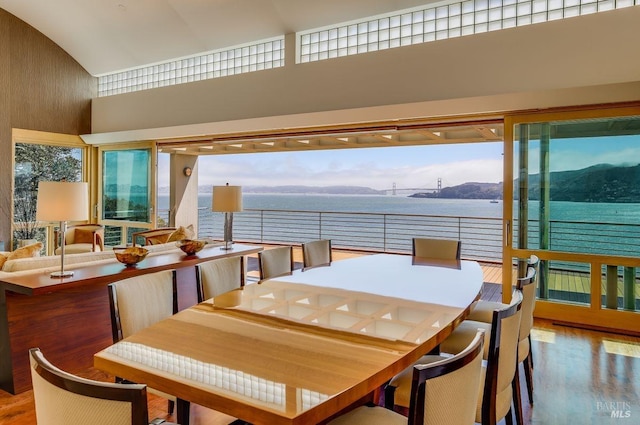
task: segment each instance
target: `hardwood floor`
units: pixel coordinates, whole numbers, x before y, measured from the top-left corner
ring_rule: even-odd
[[[524,412],[525,424],[538,425],[602,425],[616,423],[640,424],[640,338],[568,327],[536,319],[532,336],[532,348],[534,359],[534,406],[528,406],[524,379],[521,379],[525,407]],[[35,425],[35,418],[32,392],[28,391],[15,396],[0,391],[0,425]],[[199,406],[191,406],[191,425],[219,425],[231,423],[233,418]],[[166,414],[166,400],[149,395],[149,418],[159,417],[176,420]],[[482,298],[498,299],[500,295],[499,285],[487,285]],[[88,378],[100,380],[111,380],[111,378],[92,368],[81,375]],[[485,270],[485,278],[492,272]]]

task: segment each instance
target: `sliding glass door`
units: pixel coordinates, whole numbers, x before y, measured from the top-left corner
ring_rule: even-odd
[[[509,118],[509,139],[505,151],[509,158],[504,181],[513,181],[513,187],[508,190],[513,202],[505,203],[506,245],[504,260],[504,273],[508,283],[512,282],[512,265],[521,263],[532,253],[540,257],[539,298],[549,303],[541,303],[540,315],[561,320],[584,322],[591,325],[609,326],[618,321],[612,313],[632,313],[630,323],[640,324],[640,282],[639,278],[640,262],[640,117],[638,108],[564,114],[542,114]]]
[[[131,242],[131,233],[152,226],[155,220],[154,214],[155,208],[155,147],[148,145],[142,145],[129,148],[100,148],[100,174],[101,178],[100,199],[100,212],[102,223],[106,225],[105,244],[111,246],[126,244]]]

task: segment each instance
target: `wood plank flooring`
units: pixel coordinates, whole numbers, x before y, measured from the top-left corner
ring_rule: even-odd
[[[640,338],[561,326],[548,321],[536,320],[532,337],[532,348],[534,359],[534,406],[528,406],[523,378],[523,388],[525,425],[561,425],[566,424],[603,425],[617,423],[640,424]],[[35,425],[33,396],[31,390],[15,396],[0,391],[0,425]],[[231,423],[233,418],[199,406],[191,406],[191,425],[219,425]],[[175,417],[166,415],[166,400],[150,395],[149,400],[150,418],[160,417],[175,421]],[[483,299],[500,300],[500,285],[485,285]],[[500,282],[496,277],[500,266],[483,265],[486,282]],[[80,375],[88,378],[108,381],[112,379],[96,369],[90,369]]]

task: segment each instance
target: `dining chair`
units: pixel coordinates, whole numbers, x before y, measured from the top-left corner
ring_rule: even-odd
[[[452,357],[426,356],[396,377],[400,380],[406,380],[410,388],[408,418],[389,409],[378,406],[365,406],[359,407],[329,422],[330,425],[362,424],[367,425],[424,425],[468,425],[474,423],[482,374],[482,357],[485,331],[479,330],[476,336],[466,349]]]
[[[457,240],[425,238],[412,238],[412,255],[415,257],[428,258],[442,260],[459,260],[461,251],[461,241]]]
[[[65,253],[69,254],[104,251],[104,235],[105,227],[100,224],[80,224],[78,225],[68,226],[65,232],[64,238],[65,246]],[[60,230],[55,230],[54,235],[54,251],[57,256],[61,253],[60,238],[61,234]]]
[[[523,365],[529,403],[533,405],[533,359],[531,347],[531,333],[533,326],[534,319],[533,314],[535,309],[536,295],[536,291],[539,261],[537,255],[530,258],[526,277],[517,279],[516,288],[523,292],[522,316],[519,334],[518,357],[518,363]],[[504,304],[497,302],[492,302],[480,301],[470,315],[466,319],[481,322],[486,322],[491,317],[493,310],[501,308]],[[519,381],[519,366],[516,378]],[[521,399],[517,401],[521,404]]]
[[[30,348],[29,353],[37,425],[149,425],[148,414],[146,385],[138,384],[130,384],[108,383],[81,378],[61,370],[49,362],[38,348]],[[165,421],[152,423],[172,424]]]
[[[314,267],[330,265],[332,261],[332,255],[331,240],[326,239],[302,243],[301,243],[303,260],[303,270]]]
[[[499,419],[504,418],[507,425],[513,425],[513,419],[512,402],[514,406],[517,420],[521,423],[522,413],[516,400],[519,388],[516,384],[517,353],[523,296],[520,290],[514,290],[511,303],[493,312],[492,321],[489,331],[489,347],[484,349],[484,357],[486,361],[486,366],[484,365],[480,388],[479,400],[476,411],[475,422],[485,425],[496,425]],[[389,384],[396,384],[396,393],[401,394],[407,389],[400,389],[401,385],[406,387],[405,381],[399,379],[394,382],[393,378]],[[386,402],[389,406],[411,407],[403,404],[401,399]],[[389,392],[385,389],[385,398]],[[486,332],[485,328],[478,328]],[[485,333],[485,345],[487,338]]]
[[[289,275],[293,272],[294,266],[293,248],[290,246],[283,246],[262,251],[258,253],[259,281],[260,282],[264,280],[285,275]]]
[[[243,256],[231,257],[213,260],[201,263],[196,266],[196,276],[197,294],[198,302],[202,302],[206,300],[244,286],[245,282],[245,269]]]
[[[115,343],[139,331],[173,315],[178,311],[176,288],[176,274],[174,270],[158,272],[142,275],[122,280],[107,285],[108,288],[113,342]],[[178,421],[184,425],[188,425],[189,415],[189,401],[178,399],[174,396],[148,387],[148,391],[168,399],[168,412],[173,414],[174,406],[177,402],[177,413]],[[117,382],[123,382],[122,378],[116,378]]]

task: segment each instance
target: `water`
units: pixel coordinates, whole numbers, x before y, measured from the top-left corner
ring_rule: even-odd
[[[244,209],[251,209],[302,211],[368,212],[375,213],[410,214],[463,217],[502,218],[503,201],[493,203],[487,200],[445,199],[411,198],[399,195],[327,195],[269,194],[256,194],[244,193],[243,197]],[[587,222],[640,225],[640,204],[618,203],[613,204],[599,203],[585,203],[558,201],[552,201],[550,207],[551,220],[562,221]],[[211,194],[200,194],[198,198],[199,209],[211,209]],[[532,221],[537,219],[539,205],[538,201],[529,201],[529,217]],[[159,211],[169,209],[169,195],[158,195]],[[517,211],[517,203],[514,203],[514,211]]]

